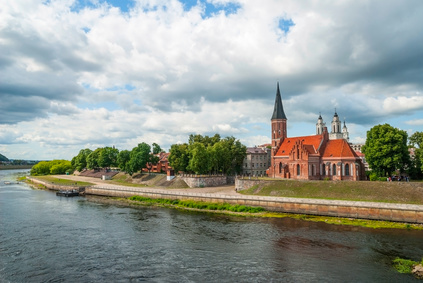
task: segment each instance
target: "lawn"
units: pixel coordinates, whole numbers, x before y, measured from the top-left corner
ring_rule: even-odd
[[[308,181],[286,180],[262,180],[260,184],[249,189],[241,191],[240,193],[248,195],[274,196],[285,197],[308,198],[313,198],[335,200],[367,201],[378,202],[396,203],[419,204],[423,204],[423,183],[419,182],[394,182],[346,181]]]
[[[57,184],[59,185],[72,186],[70,185],[77,186],[90,186],[94,185],[93,183],[77,181],[66,179],[61,178],[56,175],[54,176],[38,176],[34,177],[34,178],[51,183]]]

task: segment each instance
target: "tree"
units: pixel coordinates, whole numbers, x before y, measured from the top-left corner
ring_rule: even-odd
[[[44,161],[40,162],[32,167],[30,173],[30,174],[34,176],[47,175],[54,174],[52,175],[62,174],[66,174],[64,173],[69,172],[72,170],[72,166],[70,161],[64,160],[54,160],[50,161]]]
[[[128,168],[130,172],[127,172],[131,175],[136,172],[141,170],[146,167],[147,164],[150,160],[150,155],[151,149],[150,145],[147,144],[143,142],[143,143],[138,144],[138,146],[133,148],[130,154],[129,168]]]
[[[195,172],[197,174],[203,174],[208,173],[210,169],[209,162],[208,154],[206,148],[203,143],[198,142],[194,142],[193,144],[189,146],[189,155],[190,159],[189,161],[188,170]]]
[[[188,144],[184,143],[185,144],[173,144],[170,149],[170,154],[168,158],[169,163],[172,168],[177,172],[183,171],[182,172],[188,171],[187,170],[187,168],[189,164]]]
[[[117,165],[117,158],[119,153],[118,149],[117,149],[113,147],[105,147],[99,152],[98,163],[99,167],[105,168],[118,166]]]
[[[392,172],[398,169],[402,172],[410,162],[407,144],[407,132],[393,127],[388,124],[375,126],[367,132],[367,138],[365,144],[362,149],[371,168],[380,175],[386,176],[390,176]]]
[[[93,151],[87,148],[85,149],[81,149],[78,154],[77,156],[73,157],[71,162],[72,166],[75,170],[81,171],[85,168],[87,168],[87,159],[88,155]]]
[[[92,169],[100,167],[99,163],[99,159],[100,153],[102,150],[102,148],[98,148],[92,152],[88,155],[86,160],[88,169]]]
[[[414,148],[414,151],[415,155],[411,159],[409,171],[409,175],[413,178],[417,179],[421,179],[423,176],[423,132],[415,132],[414,134],[409,137],[409,147]]]
[[[124,150],[120,151],[117,158],[117,162],[118,166],[122,171],[127,172],[127,173],[132,175],[129,165],[130,157],[130,153],[132,153],[128,150]]]
[[[153,143],[152,145],[153,149],[153,154],[158,154],[164,151],[162,149],[157,143]]]

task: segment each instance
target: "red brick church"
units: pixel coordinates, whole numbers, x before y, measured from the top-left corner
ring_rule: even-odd
[[[310,180],[321,180],[325,179],[336,180],[365,180],[365,175],[364,166],[361,160],[348,143],[348,134],[344,121],[344,126],[341,133],[341,123],[336,111],[331,124],[331,131],[330,135],[320,115],[316,127],[316,135],[297,137],[287,137],[287,119],[283,107],[278,82],[274,110],[271,120],[272,149],[271,152],[271,166],[268,170],[268,176],[278,178]]]

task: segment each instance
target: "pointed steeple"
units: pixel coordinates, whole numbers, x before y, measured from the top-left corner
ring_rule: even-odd
[[[282,101],[279,87],[279,83],[278,81],[277,86],[276,98],[275,100],[274,111],[271,120],[278,119],[287,119],[283,109]]]

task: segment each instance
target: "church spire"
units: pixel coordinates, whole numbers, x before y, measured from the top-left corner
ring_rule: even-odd
[[[271,120],[278,119],[287,119],[283,109],[282,101],[279,87],[279,83],[278,81],[277,86],[276,98],[275,100],[274,111]]]

